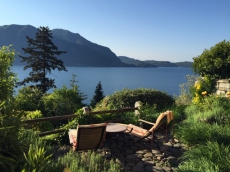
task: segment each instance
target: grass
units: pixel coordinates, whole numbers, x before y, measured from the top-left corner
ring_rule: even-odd
[[[184,153],[183,157],[184,158],[182,159],[187,160],[178,167],[178,172],[190,172],[188,171],[195,172],[225,172],[230,171],[230,165],[229,167],[230,161],[230,146],[225,146],[224,144],[220,144],[214,141],[210,141],[205,144],[197,147],[189,151]]]
[[[78,153],[77,152],[69,151],[66,155],[55,160],[50,164],[48,171],[51,172],[63,172],[63,169],[66,168],[70,169],[73,172],[118,172],[122,171],[120,165],[116,163],[112,160],[109,161],[105,159],[95,152],[91,151]]]

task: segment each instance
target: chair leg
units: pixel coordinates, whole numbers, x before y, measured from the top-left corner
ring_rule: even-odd
[[[152,131],[152,135],[151,144],[152,150],[153,148],[153,138],[154,140],[153,136],[154,136]]]

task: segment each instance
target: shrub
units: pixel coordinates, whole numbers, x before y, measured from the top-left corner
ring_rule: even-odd
[[[49,162],[52,154],[53,152],[52,147],[48,145],[47,141],[45,139],[41,138],[32,130],[20,130],[18,140],[19,138],[20,148],[21,152],[22,150],[22,156],[24,155],[23,159],[21,160],[20,164],[22,164],[21,168],[26,172],[35,170],[36,171],[47,171],[46,169]]]
[[[104,107],[105,106],[116,109],[116,108],[133,107],[134,107],[135,102],[140,101],[144,104],[149,104],[150,106],[154,106],[153,105],[157,107],[157,109],[166,109],[174,104],[174,98],[166,93],[152,89],[148,89],[141,88],[134,90],[125,89],[121,91],[115,93],[109,96],[107,96],[96,106],[100,106]]]
[[[17,161],[21,153],[19,147],[18,139],[17,137],[20,126],[20,121],[22,114],[14,110],[14,104],[15,104],[13,96],[14,91],[14,87],[17,80],[16,74],[12,72],[11,68],[14,60],[15,52],[14,50],[10,49],[10,46],[4,46],[0,48],[0,171],[17,171],[18,161]]]
[[[43,104],[42,100],[43,94],[41,90],[35,87],[22,87],[22,88],[18,90],[18,93],[15,98],[16,98],[16,108],[19,110],[29,111],[42,110],[43,108]]]
[[[43,97],[43,99],[45,107],[46,116],[53,116],[66,115],[73,114],[79,109],[83,107],[85,105],[81,102],[85,99],[79,91],[74,87],[70,89],[69,89],[65,86],[64,86],[60,89],[54,89],[54,91],[50,94]]]
[[[40,132],[52,130],[53,128],[50,122],[48,121],[43,121],[45,122],[40,122],[28,124],[27,127],[33,129],[35,131],[40,131]],[[44,117],[43,116],[40,110],[35,110],[37,111],[28,111],[24,112],[26,113],[25,119],[28,120],[40,118]]]

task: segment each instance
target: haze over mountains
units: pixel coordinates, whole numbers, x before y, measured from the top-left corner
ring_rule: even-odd
[[[68,52],[56,57],[63,60],[65,66],[73,66],[96,67],[130,67],[128,66],[137,67],[159,67],[164,63],[160,62],[156,63],[158,61],[140,61],[127,57],[125,61],[123,56],[117,57],[115,53],[114,53],[107,47],[99,45],[95,43],[89,41],[77,33],[73,33],[67,30],[59,29],[55,29],[51,30],[53,35],[52,42],[57,46],[59,50]],[[37,28],[30,25],[17,25],[13,24],[9,25],[0,26],[0,46],[7,46],[11,44],[13,49],[17,52],[24,56],[28,56],[28,54],[25,55],[22,49],[28,47],[26,36],[34,39],[37,31]],[[187,62],[190,64],[187,66],[178,66],[178,63],[167,62],[168,66],[166,67],[190,67],[191,62]],[[24,65],[21,60],[17,55],[15,60],[14,65]],[[127,58],[130,60],[127,63]]]

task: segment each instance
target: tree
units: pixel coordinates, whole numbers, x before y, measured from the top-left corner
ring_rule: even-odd
[[[194,72],[202,76],[211,77],[209,78],[218,79],[226,79],[230,78],[230,41],[227,41],[225,40],[221,42],[210,48],[210,50],[206,49],[204,51],[200,56],[196,57],[193,58],[194,61],[192,67]]]
[[[30,56],[26,57],[19,55],[19,56],[22,60],[22,62],[27,62],[27,64],[24,68],[24,70],[31,68],[33,70],[29,73],[30,77],[24,78],[25,79],[17,84],[20,85],[24,85],[29,82],[36,83],[40,82],[39,83],[39,84],[34,85],[37,87],[42,90],[43,94],[51,88],[56,88],[55,84],[54,79],[47,78],[47,74],[51,74],[51,70],[53,70],[57,69],[60,71],[62,70],[67,71],[64,65],[62,60],[58,59],[54,56],[56,55],[60,55],[64,53],[66,53],[66,51],[59,51],[58,49],[51,40],[52,36],[52,34],[51,30],[47,27],[39,27],[37,30],[35,39],[29,38],[31,37],[26,36],[28,44],[28,48],[22,48],[25,54],[30,54]]]
[[[15,56],[15,51],[8,46],[2,46],[4,47],[0,47],[0,104],[4,102],[7,103],[13,96],[15,84],[17,80],[16,74],[11,71]]]
[[[196,57],[193,58],[194,61],[192,66],[193,70],[196,74],[198,74],[204,78],[205,82],[205,90],[209,92],[209,93],[214,91],[215,89],[216,81],[219,79],[229,79],[230,77],[230,41],[223,40],[223,41],[218,43],[214,46],[209,49],[211,50],[205,49],[203,52],[200,56]]]
[[[90,106],[95,107],[96,104],[101,101],[104,97],[103,93],[104,93],[102,89],[101,81],[99,81],[98,85],[97,85],[95,90],[95,94],[91,100],[90,102]]]

